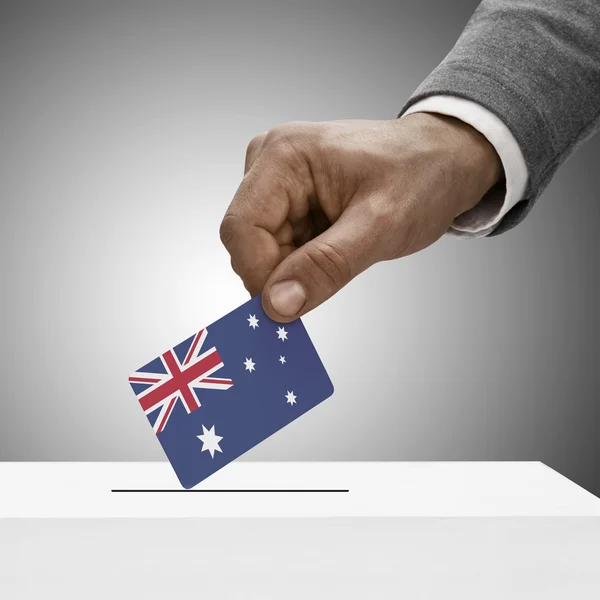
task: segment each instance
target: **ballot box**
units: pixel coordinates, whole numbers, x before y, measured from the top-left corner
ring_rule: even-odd
[[[0,463],[0,599],[19,600],[23,598],[79,599],[100,598],[194,598],[237,599],[381,598],[600,599],[600,500],[540,462],[405,462],[255,463],[237,461],[191,490],[182,490],[168,463]]]

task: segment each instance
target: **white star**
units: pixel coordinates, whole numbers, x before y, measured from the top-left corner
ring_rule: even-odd
[[[251,358],[246,358],[245,363],[244,361],[245,369],[251,372],[255,370],[255,364],[252,360]]]
[[[282,327],[279,327],[277,331],[278,339],[283,340],[283,341],[287,340],[287,334],[286,330]]]
[[[211,455],[211,458],[214,458],[215,451],[222,452],[222,451],[218,443],[224,438],[215,434],[214,425],[208,431],[205,426],[202,424],[203,431],[203,435],[196,436],[203,442],[202,452],[209,451]]]
[[[296,397],[293,392],[288,391],[286,395],[287,401],[290,405],[292,405],[296,403]]]
[[[258,323],[259,321],[256,317],[255,315],[249,315],[249,318],[247,319],[249,323],[249,326],[255,329],[258,327]]]
[[[279,361],[282,365],[286,363],[286,361],[285,356],[280,355]]]

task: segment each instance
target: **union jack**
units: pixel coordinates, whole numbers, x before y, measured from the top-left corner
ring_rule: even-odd
[[[234,386],[231,379],[209,377],[224,366],[218,351],[213,347],[200,354],[207,335],[207,330],[203,329],[186,341],[192,341],[182,363],[173,349],[166,351],[159,358],[162,363],[165,373],[153,372],[150,368],[151,363],[132,374],[129,378],[130,384],[141,384],[136,387],[144,387],[136,394],[146,416],[161,407],[153,428],[157,435],[163,431],[178,399],[181,400],[188,414],[200,407],[201,403],[194,388],[205,388],[226,390]]]

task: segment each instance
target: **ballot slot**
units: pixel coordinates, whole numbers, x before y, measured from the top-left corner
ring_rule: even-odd
[[[349,493],[350,489],[192,489],[188,490],[184,489],[111,489],[111,493],[200,493],[286,493]]]

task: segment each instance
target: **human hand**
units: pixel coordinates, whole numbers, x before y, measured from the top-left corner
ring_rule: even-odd
[[[252,296],[262,293],[265,312],[274,320],[285,322],[298,318],[328,299],[357,275],[375,263],[405,256],[427,247],[443,235],[457,216],[476,205],[486,193],[502,176],[502,165],[493,147],[479,132],[459,120],[435,114],[415,113],[400,119],[381,121],[338,121],[319,123],[291,123],[277,127],[253,139],[247,149],[244,177],[220,226],[221,239],[231,256],[232,266]]]

